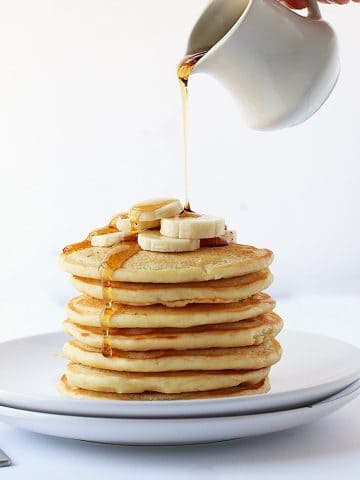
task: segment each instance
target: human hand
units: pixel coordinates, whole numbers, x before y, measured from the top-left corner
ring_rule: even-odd
[[[297,9],[301,9],[306,8],[308,4],[307,0],[279,0],[282,1],[280,2],[285,4],[291,8]],[[321,3],[332,4],[338,4],[340,5],[349,3],[351,0],[319,0]],[[352,0],[352,1],[360,4],[360,0]]]

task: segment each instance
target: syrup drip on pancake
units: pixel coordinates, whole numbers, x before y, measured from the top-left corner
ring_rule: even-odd
[[[106,357],[112,356],[112,350],[110,341],[109,330],[114,312],[112,305],[112,290],[111,283],[113,272],[122,266],[124,262],[137,253],[140,249],[136,241],[137,235],[137,231],[133,228],[131,229],[136,231],[128,233],[127,240],[112,248],[105,258],[99,268],[100,273],[103,296],[105,303],[100,315],[100,322],[103,333],[103,339],[102,354]],[[70,253],[79,250],[91,247],[91,239],[93,236],[116,232],[118,231],[115,225],[116,219],[120,216],[118,215],[112,218],[108,226],[94,230],[90,233],[84,241],[72,244],[63,249],[63,253]],[[119,214],[125,218],[128,214]]]
[[[115,312],[112,306],[112,290],[111,281],[114,272],[119,268],[130,258],[134,255],[141,249],[137,243],[132,241],[128,242],[123,242],[115,247],[113,247],[102,263],[99,268],[99,272],[101,276],[101,281],[103,296],[105,301],[105,305],[100,315],[100,322],[102,329],[103,336],[102,355],[106,357],[112,357],[112,349],[110,341],[109,330],[111,326],[111,320]]]
[[[69,253],[91,247],[91,240],[94,236],[117,232],[117,230],[115,226],[108,224],[110,225],[100,228],[94,230],[89,233],[85,240],[64,247],[63,252],[64,253]]]
[[[182,60],[179,65],[177,70],[177,74],[180,86],[181,96],[182,100],[183,122],[184,150],[184,159],[185,181],[185,205],[184,210],[191,212],[189,197],[189,189],[188,178],[189,174],[188,144],[188,81],[193,68],[196,64],[208,51],[201,51],[185,56]]]

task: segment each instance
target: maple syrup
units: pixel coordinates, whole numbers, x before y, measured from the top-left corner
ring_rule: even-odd
[[[109,252],[104,259],[99,268],[103,297],[105,304],[100,315],[100,325],[102,329],[103,338],[102,343],[102,355],[108,357],[112,357],[112,349],[110,340],[109,329],[111,326],[111,320],[114,314],[111,282],[114,272],[124,264],[129,258],[137,253],[140,249],[136,240],[136,234],[130,233],[127,240],[111,248]],[[69,253],[91,247],[91,239],[95,236],[118,231],[114,225],[119,214],[110,221],[108,226],[91,231],[84,241],[76,243],[66,246],[63,250],[64,253]]]
[[[184,164],[185,186],[185,203],[184,210],[190,212],[192,211],[190,206],[189,193],[189,183],[188,179],[189,175],[189,164],[188,145],[189,141],[188,130],[188,83],[191,72],[196,64],[208,51],[201,51],[185,56],[178,66],[177,73],[180,87],[182,103],[183,123],[184,153]]]
[[[118,244],[110,248],[107,254],[98,269],[101,281],[102,295],[104,302],[104,306],[100,314],[100,324],[102,331],[102,355],[110,358],[113,354],[109,331],[111,327],[111,321],[113,316],[118,309],[114,310],[113,305],[113,293],[112,284],[114,272],[121,267],[131,257],[141,250],[137,242],[137,234],[140,229],[139,223],[142,214],[159,209],[173,202],[175,199],[156,199],[136,204],[132,207],[129,214],[123,213],[114,216],[106,227],[96,229],[90,232],[84,241],[72,244],[63,249],[63,253],[69,253],[86,248],[91,247],[91,239],[97,235],[101,235],[118,231],[115,225],[118,218],[129,218],[131,225],[131,231],[125,240]],[[214,239],[209,239],[202,245],[207,246],[221,246],[225,243],[219,238]],[[195,217],[200,216],[196,213],[191,211],[189,203],[187,200],[187,207],[181,215]]]
[[[212,237],[214,238],[210,238],[202,239],[200,241],[200,247],[220,247],[229,245],[229,242],[223,237]]]
[[[117,232],[117,230],[115,226],[108,224],[110,225],[100,228],[96,229],[90,232],[86,238],[86,239],[80,242],[74,243],[64,247],[63,252],[64,253],[69,253],[91,247],[91,240],[94,236]]]
[[[147,201],[141,202],[132,206],[129,213],[129,217],[131,224],[132,230],[139,231],[140,227],[139,224],[141,215],[145,213],[160,209],[161,208],[170,204],[177,199],[167,198],[165,199],[155,199]],[[150,223],[152,221],[146,221],[142,222],[146,225],[146,223]]]
[[[131,231],[128,235],[126,240],[118,244],[111,248],[98,269],[101,281],[102,295],[105,303],[100,315],[100,325],[102,329],[103,338],[102,345],[102,353],[104,357],[112,357],[112,350],[109,332],[112,318],[115,312],[113,308],[112,281],[114,272],[124,264],[131,257],[141,250],[136,240],[137,233],[139,230],[139,221],[142,214],[156,210],[171,203],[175,199],[157,199],[136,204],[130,210]],[[91,239],[95,236],[119,231],[115,228],[117,218],[127,218],[127,213],[121,213],[112,218],[108,226],[91,231],[84,241],[76,243],[66,246],[63,250],[64,253],[71,253],[75,251],[91,247]]]
[[[109,333],[109,328],[111,328],[111,320],[115,312],[113,308],[113,302],[112,287],[111,280],[112,282],[114,272],[119,268],[130,258],[140,250],[138,243],[134,241],[126,241],[128,242],[123,242],[111,249],[104,259],[99,268],[99,272],[101,279],[102,293],[105,304],[100,315],[100,323],[103,335],[102,350],[103,357],[112,357],[112,350]]]

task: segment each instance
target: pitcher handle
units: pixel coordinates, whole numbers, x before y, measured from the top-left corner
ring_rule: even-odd
[[[316,0],[307,0],[308,4],[308,18],[315,19],[317,20],[322,18],[321,15],[321,13],[318,5],[318,1]]]

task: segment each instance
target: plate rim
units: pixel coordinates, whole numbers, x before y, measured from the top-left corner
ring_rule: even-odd
[[[213,422],[226,419],[229,420],[241,417],[253,418],[256,417],[268,418],[273,415],[280,416],[285,414],[311,410],[324,407],[327,408],[332,404],[333,406],[343,402],[350,397],[356,397],[360,395],[360,379],[359,379],[343,389],[343,391],[349,390],[343,395],[335,394],[324,401],[313,402],[313,404],[296,408],[285,409],[277,411],[259,412],[251,414],[226,415],[210,416],[206,417],[202,416],[198,417],[159,417],[147,418],[141,417],[137,418],[131,417],[110,417],[92,416],[91,419],[104,421],[119,420],[129,423],[136,421],[150,423],[161,421],[184,421],[187,423],[197,420]],[[22,413],[36,417],[65,417],[70,421],[74,418],[87,419],[89,416],[79,415],[68,415],[16,408],[0,405],[0,421],[2,416],[2,411],[12,411]],[[353,387],[355,384],[356,388]]]

